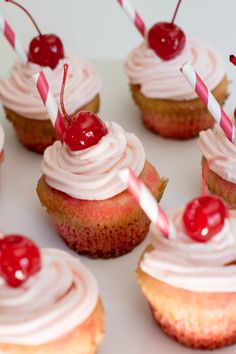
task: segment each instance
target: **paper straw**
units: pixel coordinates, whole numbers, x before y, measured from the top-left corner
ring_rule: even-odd
[[[132,4],[131,4],[129,0],[117,0],[120,5],[124,11],[138,30],[143,37],[145,37],[147,32],[146,26],[144,22],[140,16],[134,8]]]
[[[28,59],[26,50],[18,39],[8,22],[6,21],[0,13],[0,29],[5,37],[16,53],[20,59],[23,63],[27,63]]]
[[[222,128],[227,138],[231,141],[233,141],[235,136],[235,128],[231,120],[220,106],[210,91],[200,77],[189,63],[185,63],[180,69],[182,73],[187,80],[193,88],[199,97],[207,107],[209,111],[212,115],[216,121]]]
[[[143,183],[139,181],[136,175],[131,170],[127,168],[119,171],[119,176],[122,181],[127,185],[128,189],[143,210],[152,222],[156,227],[156,228],[162,232],[164,236],[170,239],[176,239],[176,233],[173,225],[165,213],[158,204],[154,197]]]
[[[33,76],[37,88],[43,102],[50,118],[53,125],[57,133],[57,134],[61,141],[65,130],[65,125],[63,119],[56,102],[54,97],[50,89],[49,85],[45,76],[43,72],[41,71]]]

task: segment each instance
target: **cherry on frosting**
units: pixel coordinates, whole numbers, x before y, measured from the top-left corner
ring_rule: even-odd
[[[24,7],[13,0],[4,0],[11,3],[20,8],[29,16],[35,27],[38,32],[38,36],[34,37],[31,41],[29,46],[28,57],[28,61],[32,62],[41,66],[48,66],[54,69],[57,65],[60,59],[64,59],[64,50],[62,42],[59,37],[54,34],[42,34],[40,30],[35,21],[31,15]]]
[[[0,273],[10,287],[18,287],[22,285],[30,276],[38,272],[41,268],[41,257],[39,249],[33,241],[23,236],[19,235],[8,235],[1,239],[0,240]]]
[[[228,210],[224,202],[218,197],[209,195],[205,195],[194,199],[188,203],[185,209],[183,216],[183,224],[187,235],[196,241],[201,242],[206,242],[208,241],[223,228],[225,221],[228,215]]]
[[[64,143],[66,143],[72,151],[83,150],[92,146],[98,143],[101,139],[101,138],[107,134],[107,128],[98,116],[92,112],[79,112],[74,119],[69,117],[66,111],[64,104],[64,92],[66,80],[68,69],[68,64],[64,64],[64,73],[62,85],[60,98],[62,111],[68,126],[64,133],[63,138]]]
[[[174,23],[180,4],[182,0],[179,0],[173,17],[171,22],[163,22],[157,23],[149,30],[147,39],[150,48],[154,50],[158,57],[164,60],[170,60],[174,58],[180,54],[184,48],[186,40],[185,35],[181,28],[180,28]]]

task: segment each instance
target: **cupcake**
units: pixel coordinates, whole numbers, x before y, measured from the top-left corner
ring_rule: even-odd
[[[89,112],[80,112],[77,117],[66,130],[62,142],[57,141],[45,150],[42,165],[43,174],[38,183],[37,193],[42,205],[46,209],[54,224],[58,233],[68,246],[80,254],[95,258],[104,258],[117,257],[129,252],[144,239],[148,231],[150,222],[139,206],[135,201],[117,175],[120,168],[130,167],[150,189],[157,200],[160,201],[168,180],[160,177],[155,168],[146,160],[143,146],[139,139],[133,134],[127,133],[115,122],[102,122],[96,114]],[[64,121],[70,120],[68,115]]]
[[[43,68],[36,64],[30,62],[26,63],[17,62],[12,71],[12,76],[7,80],[0,80],[0,99],[3,105],[7,117],[12,123],[19,139],[22,144],[29,149],[39,153],[43,152],[47,146],[51,145],[56,139],[56,134],[49,117],[37,91],[32,76]],[[58,103],[60,96],[60,85],[63,72],[63,65],[67,62],[70,66],[70,83],[67,88],[66,95],[68,113],[74,117],[79,110],[89,110],[97,112],[99,107],[99,91],[101,87],[101,79],[92,65],[72,57],[68,57],[65,59],[61,59],[55,69],[51,69],[50,67],[44,68],[45,75],[50,83],[50,87]]]
[[[62,352],[66,354],[74,353],[83,354],[94,354],[101,343],[104,335],[104,313],[101,301],[99,297],[96,281],[88,269],[77,259],[62,251],[54,249],[39,249],[32,241],[24,237],[16,235],[12,235],[1,238],[0,247],[1,255],[0,278],[0,353],[10,354],[52,354]]]
[[[166,238],[151,224],[151,243],[145,250],[141,258],[137,271],[138,280],[144,294],[148,301],[154,319],[164,332],[177,341],[189,347],[203,349],[213,349],[222,347],[236,342],[236,326],[234,316],[236,312],[236,268],[235,264],[236,258],[236,211],[229,211],[222,200],[214,196],[205,196],[191,201],[185,209],[177,209],[170,211],[168,215],[175,228],[176,240]]]
[[[202,133],[201,131],[198,142],[202,155],[202,171],[206,168],[208,169],[207,177],[206,180],[209,191],[221,197],[226,201],[230,208],[236,209],[236,165],[235,161],[236,147],[235,142],[230,142],[220,127],[216,124],[213,130],[210,129]],[[220,159],[216,157],[223,157]]]
[[[178,69],[187,61],[190,62],[201,76],[220,104],[223,104],[228,95],[227,90],[228,83],[222,61],[216,52],[207,45],[198,39],[186,38],[184,32],[174,24],[174,18],[171,23],[163,22],[155,24],[148,33],[146,40],[131,52],[128,57],[125,64],[125,71],[129,79],[132,96],[140,111],[143,122],[148,129],[164,137],[169,138],[183,139],[190,138],[197,136],[201,130],[205,130],[213,126],[213,118],[182,76]]]
[[[63,74],[63,66],[65,62],[69,63],[71,68],[70,77],[70,83],[67,88],[67,105],[68,113],[73,117],[79,110],[89,110],[95,112],[99,111],[99,92],[101,88],[101,78],[93,66],[89,63],[73,57],[65,55],[62,42],[55,34],[46,35],[42,35],[38,27],[39,35],[32,40],[29,47],[28,56],[28,63],[17,62],[12,69],[10,78],[5,80],[0,80],[0,98],[7,117],[11,122],[15,129],[17,137],[22,144],[29,149],[42,154],[46,147],[52,144],[56,139],[55,132],[45,108],[34,85],[32,75],[43,69],[50,84],[52,92],[57,102],[59,102],[60,89],[58,89],[61,78]]]
[[[200,134],[198,142],[202,155],[202,174],[207,168],[206,183],[209,191],[219,196],[225,200],[230,208],[236,209],[236,171],[235,164],[236,142],[234,137],[229,140],[227,137],[227,129],[230,125],[226,121],[222,127],[222,129],[217,123],[212,130],[210,129]],[[232,126],[231,129],[235,130],[236,109],[229,119]],[[236,66],[236,58],[234,55],[230,55],[230,61]]]

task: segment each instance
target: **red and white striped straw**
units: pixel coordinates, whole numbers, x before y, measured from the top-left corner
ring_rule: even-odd
[[[18,56],[23,63],[27,63],[28,59],[27,53],[25,49],[21,43],[18,39],[16,35],[11,27],[8,22],[4,19],[2,15],[0,13],[0,29],[3,33],[3,34],[10,44],[15,51]]]
[[[64,123],[63,118],[59,110],[58,106],[54,97],[50,89],[49,85],[45,76],[43,72],[41,71],[33,76],[37,88],[43,102],[50,118],[53,125],[60,140],[62,140],[63,134],[66,128]]]
[[[128,189],[140,206],[156,227],[156,228],[162,232],[164,236],[170,239],[176,239],[176,233],[173,225],[165,213],[158,204],[157,202],[146,186],[138,179],[134,172],[127,168],[119,171],[119,176],[122,181],[127,185]]]
[[[146,34],[147,34],[147,30],[146,26],[144,22],[140,16],[134,8],[132,4],[131,4],[129,0],[117,0],[120,5],[124,11],[138,30],[143,37],[145,38]]]
[[[200,77],[195,71],[193,67],[189,63],[185,63],[180,69],[182,73],[187,80],[193,88],[199,97],[207,107],[209,111],[213,117],[223,130],[227,138],[231,141],[233,141],[235,137],[235,128],[232,121],[220,106],[210,91]]]

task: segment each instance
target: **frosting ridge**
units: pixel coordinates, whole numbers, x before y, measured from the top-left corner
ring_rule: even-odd
[[[134,134],[126,133],[121,126],[114,122],[104,122],[109,132],[97,144],[84,150],[72,152],[66,145],[62,145],[59,140],[45,150],[42,166],[42,171],[46,178],[48,185],[69,195],[77,199],[92,200],[102,200],[110,198],[124,191],[127,187],[120,180],[118,176],[118,171],[122,168],[129,167],[138,175],[142,172],[145,161],[145,154],[143,146],[139,139]]]
[[[13,66],[10,79],[0,80],[0,99],[3,105],[16,112],[20,115],[27,118],[42,120],[47,120],[49,117],[42,102],[32,77],[36,73],[43,70],[48,81],[53,94],[59,106],[61,85],[63,74],[63,65],[68,62],[69,66],[68,77],[65,93],[65,97],[66,107],[69,115],[73,114],[79,109],[91,101],[99,92],[101,88],[101,79],[94,67],[90,63],[71,57],[67,57],[67,58],[60,60],[56,68],[53,70],[49,67],[42,67],[33,63],[26,63],[18,62]]]
[[[191,239],[184,231],[182,221],[183,209],[178,209],[168,213],[173,222],[177,232],[177,240],[171,240],[164,238],[160,232],[157,231],[152,224],[151,229],[151,242],[154,249],[150,252],[145,253],[143,260],[141,262],[141,269],[151,276],[172,286],[198,292],[236,292],[236,265],[226,265],[236,260],[236,211],[230,211],[229,217],[226,221],[222,230],[210,240],[205,243],[199,243]]]
[[[154,98],[178,100],[190,100],[198,97],[196,94],[180,72],[179,68],[187,61],[191,64],[200,75],[210,90],[214,89],[218,85],[225,75],[225,70],[222,62],[219,56],[211,49],[202,42],[198,40],[190,38],[186,40],[186,44],[184,50],[175,58],[171,60],[165,61],[158,57],[153,50],[148,47],[146,41],[132,51],[127,58],[125,65],[125,71],[131,83],[141,85],[141,91],[143,95],[149,98]]]

